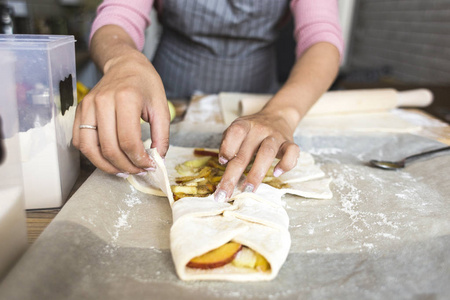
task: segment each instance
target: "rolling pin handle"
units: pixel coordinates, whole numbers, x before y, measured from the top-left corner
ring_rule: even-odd
[[[412,90],[404,91],[397,93],[397,107],[425,107],[429,105],[433,102],[433,95],[431,91],[427,89],[416,89]]]

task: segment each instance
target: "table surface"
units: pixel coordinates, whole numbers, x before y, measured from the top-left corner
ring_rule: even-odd
[[[59,212],[61,208],[53,208],[55,209],[37,210],[30,210],[26,212],[27,218],[28,241],[29,245],[33,244],[42,232]],[[421,135],[434,139],[445,144],[450,145],[450,126],[446,126],[444,127],[436,127],[424,128],[421,133]],[[93,172],[95,168],[83,155],[81,158],[81,164],[80,173],[68,198],[68,200]],[[174,123],[182,121],[188,106],[187,101],[183,99],[178,99],[172,100],[176,109],[176,118],[174,119]],[[431,120],[436,120],[435,117],[419,109],[407,109],[407,111],[412,112],[430,119]],[[203,97],[193,97],[194,98],[190,101],[197,102]]]

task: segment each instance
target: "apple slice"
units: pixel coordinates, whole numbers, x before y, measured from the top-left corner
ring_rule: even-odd
[[[211,158],[210,156],[204,156],[193,160],[189,160],[183,163],[185,166],[193,168],[197,168],[205,166],[206,164]]]
[[[270,265],[268,261],[260,254],[256,252],[255,251],[256,255],[256,259],[255,268],[257,271],[264,272],[270,270]]]
[[[260,272],[264,272],[270,269],[270,265],[266,259],[262,255],[255,251],[244,246],[243,248],[236,256],[232,263],[235,267],[246,268],[254,269]]]
[[[241,251],[238,252],[236,256],[232,263],[234,266],[242,268],[247,268],[254,269],[256,264],[257,258],[256,252],[246,247],[243,247]]]
[[[188,262],[187,267],[193,268],[204,269],[211,269],[221,267],[233,261],[238,252],[242,249],[242,245],[234,242],[230,242],[220,247],[210,251],[200,256],[194,258]]]
[[[183,164],[179,164],[177,165],[176,165],[175,169],[177,172],[179,174],[183,176],[192,176],[197,174],[198,172],[198,168],[195,168],[189,167]]]
[[[172,193],[178,193],[191,194],[196,194],[197,192],[197,187],[193,186],[180,186],[175,185],[171,186]]]

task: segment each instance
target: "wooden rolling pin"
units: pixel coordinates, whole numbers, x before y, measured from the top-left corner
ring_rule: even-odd
[[[308,116],[315,115],[343,114],[352,113],[358,113],[379,112],[388,111],[397,107],[425,107],[431,104],[433,100],[433,95],[431,91],[427,89],[417,89],[399,92],[394,89],[364,89],[360,90],[332,91],[325,93],[307,113]],[[252,95],[244,96],[239,102],[239,116],[249,115],[260,111],[273,95]]]

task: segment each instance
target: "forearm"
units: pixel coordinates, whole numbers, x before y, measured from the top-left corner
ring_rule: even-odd
[[[114,25],[106,25],[97,30],[91,40],[90,49],[91,57],[100,70],[106,73],[111,65],[112,64],[117,61],[124,58],[129,58],[146,59],[144,55],[138,50],[133,40],[120,26]]]
[[[339,67],[340,54],[337,48],[329,43],[322,42],[314,45],[307,50],[296,62],[291,72],[287,81],[271,100],[263,109],[263,113],[277,114],[284,117],[294,129],[312,106],[320,97],[325,92],[326,92],[336,77]]]

